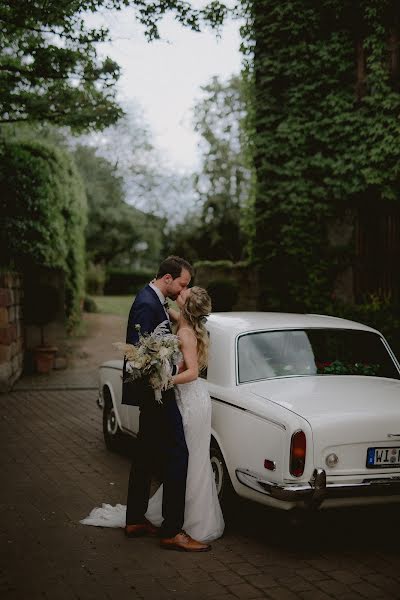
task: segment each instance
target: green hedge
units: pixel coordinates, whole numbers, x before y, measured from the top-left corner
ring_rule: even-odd
[[[234,269],[247,268],[249,265],[249,263],[245,261],[234,262],[230,260],[217,260],[215,261],[203,260],[195,262],[194,267],[195,269],[205,267],[203,268],[224,269]]]
[[[211,298],[212,304],[212,312],[221,312],[232,311],[233,308],[237,301],[239,289],[239,285],[236,281],[226,278],[220,278],[211,280],[208,284],[206,288]]]
[[[108,269],[106,275],[106,280],[104,288],[104,295],[118,295],[135,294],[140,289],[150,282],[155,277],[155,271],[143,270],[120,269],[115,268],[111,269]]]
[[[33,141],[2,141],[0,145],[0,213],[4,219],[0,241],[0,260],[2,265],[14,265],[20,269],[30,271],[36,267],[45,267],[53,269],[61,269],[65,274],[65,307],[69,325],[73,326],[79,319],[81,305],[84,295],[84,230],[86,223],[86,198],[81,180],[73,161],[67,153],[50,145]]]
[[[86,276],[85,285],[86,293],[90,295],[104,295],[104,288],[106,277],[106,271],[105,266],[98,264],[94,264],[90,261],[86,269]]]
[[[395,353],[398,359],[400,359],[400,304],[396,304],[389,298],[383,298],[376,294],[372,294],[365,298],[363,304],[354,305],[334,304],[326,311],[330,314],[363,323],[380,331],[385,337]]]

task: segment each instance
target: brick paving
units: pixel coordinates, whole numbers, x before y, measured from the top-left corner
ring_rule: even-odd
[[[227,600],[268,598],[273,600],[386,599],[400,598],[400,556],[398,507],[332,511],[319,514],[306,525],[293,527],[287,515],[250,504],[241,504],[233,516],[222,539],[214,543],[212,552],[198,555],[170,552],[160,549],[155,539],[145,538],[126,540],[121,530],[103,529],[80,525],[78,521],[103,502],[124,503],[130,462],[127,451],[123,454],[112,454],[104,448],[101,427],[101,413],[95,403],[95,390],[37,390],[19,390],[0,397],[0,598],[31,600],[38,598],[53,600],[198,599]]]

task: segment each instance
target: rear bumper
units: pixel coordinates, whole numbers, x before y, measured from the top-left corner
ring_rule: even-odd
[[[326,483],[326,472],[322,469],[315,469],[310,481],[306,483],[280,484],[266,480],[258,474],[245,469],[236,469],[236,476],[239,482],[248,487],[282,502],[303,502],[311,506],[318,507],[325,499],[350,498],[358,498],[400,495],[400,476],[390,476],[377,479],[365,479],[360,483]]]

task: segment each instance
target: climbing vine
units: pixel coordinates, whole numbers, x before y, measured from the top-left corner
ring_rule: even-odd
[[[65,306],[68,323],[71,327],[80,319],[80,307],[84,294],[84,273],[85,265],[84,230],[86,223],[86,198],[82,182],[72,159],[67,153],[44,143],[33,141],[13,141],[0,143],[0,212],[3,218],[0,240],[0,264],[4,266],[12,265],[26,273],[40,266],[63,271],[65,275]]]
[[[253,243],[253,258],[261,273],[261,307],[270,309],[323,310],[332,302],[336,277],[353,259],[354,245],[352,236],[333,245],[330,238],[331,227],[340,228],[341,219],[371,203],[398,202],[400,165],[400,113],[399,4],[393,0],[291,0],[283,2],[272,0],[254,0],[250,5],[251,17],[247,33],[253,56],[254,97],[252,110],[254,131],[254,159],[256,175],[255,232]]]

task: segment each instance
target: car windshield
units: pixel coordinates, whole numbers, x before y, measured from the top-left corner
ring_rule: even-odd
[[[309,329],[307,330],[289,330],[258,332],[241,335],[238,340],[238,364],[239,382],[242,383],[276,377],[316,375],[364,375],[400,379],[400,375],[381,337],[375,333],[356,330],[324,329]]]

